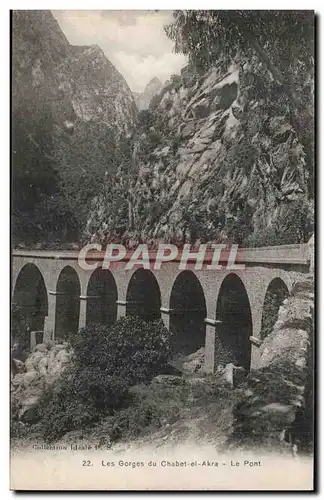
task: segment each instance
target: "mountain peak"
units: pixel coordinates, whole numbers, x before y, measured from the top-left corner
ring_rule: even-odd
[[[134,96],[135,101],[137,106],[139,110],[143,110],[148,108],[151,100],[152,99],[154,95],[158,94],[161,90],[163,86],[163,85],[159,78],[155,76],[146,85],[143,93],[135,93]]]
[[[155,76],[155,77],[152,78],[148,83],[145,88],[147,88],[153,85],[158,85],[162,87],[163,84],[162,83],[159,78]]]

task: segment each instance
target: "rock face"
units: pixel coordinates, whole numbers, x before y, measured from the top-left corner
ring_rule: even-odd
[[[135,102],[139,111],[143,110],[148,109],[151,101],[154,96],[158,94],[162,89],[163,85],[161,81],[156,77],[154,77],[146,86],[143,93],[134,93],[134,96]]]
[[[69,350],[67,344],[58,344],[50,345],[38,344],[25,361],[23,368],[20,360],[20,370],[17,374],[12,372],[11,387],[11,397],[13,410],[17,415],[18,419],[27,422],[32,419],[39,400],[45,389],[51,385],[67,366],[71,358],[72,353]]]
[[[21,10],[13,12],[13,67],[12,71],[13,117],[13,160],[15,199],[14,211],[28,212],[30,220],[40,216],[30,213],[38,201],[38,190],[31,194],[30,206],[21,202],[22,193],[44,176],[39,191],[49,198],[45,206],[53,205],[53,197],[57,192],[52,192],[47,185],[53,184],[54,171],[59,173],[58,187],[62,192],[62,198],[69,200],[68,206],[72,213],[87,211],[103,180],[113,169],[113,157],[120,142],[132,129],[137,111],[132,93],[123,77],[110,62],[98,46],[71,46],[50,11]],[[32,174],[31,180],[24,185],[20,182]],[[64,225],[57,213],[57,226]],[[41,234],[36,239],[41,240]]]
[[[271,334],[264,341],[260,348],[261,353],[259,369],[251,372],[247,377],[244,398],[237,406],[235,412],[234,438],[242,444],[261,443],[271,446],[275,445],[280,446],[288,442],[296,448],[309,450],[312,446],[313,432],[313,342],[314,287],[313,276],[299,281],[294,284],[291,295],[284,302],[279,311],[278,319]]]
[[[294,214],[307,195],[307,174],[303,149],[290,122],[284,102],[259,89],[261,80],[265,86],[271,83],[268,75],[254,60],[251,64],[238,60],[225,70],[221,66],[213,67],[203,75],[198,75],[189,67],[183,69],[181,76],[174,76],[171,82],[167,82],[158,96],[153,97],[149,110],[142,117],[133,156],[133,178],[129,187],[129,205],[127,210],[132,212],[132,222],[124,236],[136,240],[185,241],[233,239],[239,244],[249,234],[253,239],[258,232],[268,230],[292,210]],[[102,197],[89,222],[88,232],[99,240],[114,236],[111,228],[116,227],[116,215],[111,213],[110,199]],[[291,242],[287,236],[276,244]],[[285,236],[285,229],[281,223],[281,235]],[[232,227],[241,228],[236,233]]]
[[[13,15],[13,103],[14,107],[25,104],[27,100],[37,88],[44,90],[44,97],[51,101],[53,117],[55,126],[63,132],[75,124],[74,131],[76,134],[83,123],[92,120],[98,123],[102,122],[122,133],[126,133],[134,121],[135,106],[132,94],[124,78],[108,60],[98,45],[88,46],[71,46],[50,11],[15,11]],[[39,107],[45,104],[41,101]]]

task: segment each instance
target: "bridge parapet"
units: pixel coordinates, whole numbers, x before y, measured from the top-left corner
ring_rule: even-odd
[[[303,244],[287,245],[253,248],[244,248],[241,250],[242,260],[245,263],[255,263],[293,265],[293,264],[300,265],[307,265],[310,259],[309,252],[309,247],[307,243]]]
[[[314,248],[314,237],[312,237],[309,243],[300,244],[282,245],[266,247],[248,248],[240,248],[237,257],[237,261],[241,263],[256,264],[263,264],[302,265],[309,265],[311,258],[311,254]],[[19,249],[12,252],[13,258],[31,258],[38,259],[63,260],[77,261],[79,257],[79,252],[73,251],[53,251],[21,250]],[[105,256],[105,252],[89,252],[87,256],[87,260],[102,262]],[[210,262],[213,251],[207,248],[204,261]],[[149,251],[149,255],[150,261],[155,261],[157,251]],[[133,253],[129,251],[121,261],[128,261]],[[179,262],[181,258],[181,252],[178,252],[178,256],[172,261]]]

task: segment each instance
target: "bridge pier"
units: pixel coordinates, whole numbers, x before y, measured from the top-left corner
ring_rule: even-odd
[[[255,338],[256,337],[250,337],[251,345],[251,362],[250,369],[258,369],[260,366],[261,357],[259,347],[261,345],[261,341],[260,340]]]
[[[44,329],[44,336],[43,340],[44,342],[55,339],[55,320],[56,316],[57,296],[57,292],[55,291],[49,291],[48,294],[48,314],[45,318]]]
[[[86,326],[87,308],[87,304],[88,296],[86,295],[80,295],[80,300],[79,319],[79,324],[78,328],[80,329],[85,327]]]
[[[206,324],[206,331],[205,350],[205,354],[204,369],[206,373],[214,373],[215,351],[215,338],[216,336],[215,327],[209,324]]]
[[[221,321],[208,318],[205,318],[206,329],[205,352],[205,364],[204,368],[206,373],[214,373],[215,369],[215,355],[216,347],[217,329],[217,325],[221,324]]]
[[[166,328],[169,329],[170,323],[170,314],[172,310],[170,308],[166,307],[162,307],[160,308],[161,314],[161,318]]]
[[[116,301],[117,305],[117,320],[121,318],[122,317],[126,316],[126,312],[127,302],[126,300],[118,300]]]

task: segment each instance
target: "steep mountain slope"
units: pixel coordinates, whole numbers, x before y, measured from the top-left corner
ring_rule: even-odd
[[[14,139],[13,162],[14,213],[16,217],[15,227],[18,238],[27,219],[35,222],[34,233],[29,226],[30,235],[40,240],[54,236],[56,231],[63,232],[67,214],[76,219],[75,226],[82,227],[91,200],[105,177],[114,171],[114,156],[120,140],[132,128],[137,111],[132,93],[123,77],[109,61],[98,46],[71,46],[50,11],[14,11],[13,16],[13,132]],[[54,227],[49,227],[48,221],[37,222],[40,213],[47,207],[58,216]],[[48,177],[51,188],[36,185],[43,164],[47,164],[49,173],[44,174],[44,183]],[[27,204],[20,201],[26,196],[26,189],[30,189],[30,198]],[[69,238],[70,227],[65,236]],[[56,201],[53,208],[53,195]],[[29,235],[20,234],[22,238]]]
[[[312,203],[309,199],[304,149],[290,122],[286,96],[256,58],[248,62],[236,58],[230,67],[224,68],[222,62],[200,75],[187,66],[179,77],[175,76],[152,101],[150,109],[139,114],[139,130],[135,138],[132,169],[133,175],[124,189],[128,192],[128,205],[122,213],[111,210],[111,199],[118,195],[118,189],[109,191],[109,199],[103,195],[98,198],[96,210],[92,214],[87,230],[93,239],[115,238],[120,227],[124,227],[123,237],[130,240],[155,241],[159,240],[183,242],[232,240],[249,245],[290,243],[307,240],[311,226]],[[117,174],[122,177],[123,165]]]
[[[146,86],[143,93],[134,93],[134,98],[137,106],[139,110],[144,110],[148,108],[151,100],[152,99],[154,95],[158,94],[162,89],[163,85],[161,81],[156,77],[154,77]]]

